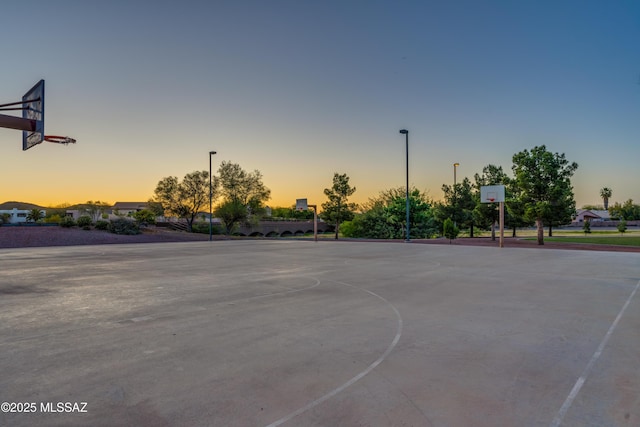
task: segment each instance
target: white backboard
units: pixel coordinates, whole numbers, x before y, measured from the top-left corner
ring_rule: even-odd
[[[496,203],[505,201],[505,185],[493,185],[491,186],[482,186],[480,190],[481,190],[481,200],[480,198],[481,203]]]
[[[306,197],[305,199],[296,199],[296,210],[308,210],[308,205]]]

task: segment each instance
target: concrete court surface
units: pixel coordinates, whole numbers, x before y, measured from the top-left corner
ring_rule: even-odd
[[[630,253],[495,248],[395,243],[334,242],[250,240],[242,241],[117,245],[0,250],[0,402],[9,402],[0,415],[1,426],[547,426],[640,426],[640,279],[640,256]]]

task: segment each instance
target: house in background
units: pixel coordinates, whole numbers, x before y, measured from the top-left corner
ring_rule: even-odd
[[[143,210],[147,208],[147,202],[116,202],[109,210],[109,220],[120,216],[130,217],[135,213]]]
[[[572,223],[577,224],[582,224],[585,222],[597,222],[610,221],[611,219],[608,210],[592,210],[578,209],[576,216],[572,222]]]
[[[46,215],[46,210],[40,206],[28,203],[10,201],[0,204],[0,218],[7,218],[9,224],[27,223],[27,218],[32,209],[40,209],[43,217]]]
[[[109,219],[107,220],[115,219],[119,217],[131,217],[136,212],[146,209],[148,203],[144,202],[116,202],[113,206],[109,207],[109,206],[104,207],[102,213],[98,215],[98,218],[94,218],[94,220],[101,219]],[[74,205],[66,210],[66,215],[76,220],[81,216],[88,215],[85,205]]]

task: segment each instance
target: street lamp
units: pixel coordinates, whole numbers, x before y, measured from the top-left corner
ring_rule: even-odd
[[[455,190],[455,186],[457,182],[456,177],[456,169],[460,164],[456,162],[456,163],[453,164],[454,170],[454,188]]]
[[[400,134],[404,134],[406,138],[405,140],[406,142],[406,237],[405,241],[408,242],[410,241],[410,218],[409,211],[410,207],[409,198],[409,164],[408,141],[408,137],[409,131],[405,129],[401,129],[399,132]]]
[[[216,151],[210,151],[209,154],[209,173],[210,177],[209,188],[209,224],[209,241],[212,241],[212,198],[213,194],[212,181],[212,156],[216,154]]]

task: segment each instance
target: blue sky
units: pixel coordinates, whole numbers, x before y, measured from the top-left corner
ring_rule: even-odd
[[[119,1],[14,1],[5,3],[0,18],[4,32],[0,103],[18,100],[38,79],[46,79],[46,134],[72,135],[79,143],[66,147],[45,143],[22,153],[20,132],[0,128],[3,179],[12,185],[0,187],[0,201],[19,200],[42,204],[73,203],[99,199],[107,202],[148,200],[160,178],[208,169],[208,151],[217,150],[213,166],[226,159],[248,170],[259,169],[272,193],[271,206],[287,206],[304,197],[317,204],[324,202],[323,189],[330,186],[333,172],[346,173],[355,187],[354,201],[364,201],[385,189],[405,185],[404,137],[397,132],[404,127],[410,130],[410,183],[437,199],[442,198],[441,185],[453,183],[453,162],[459,162],[457,178],[471,177],[489,163],[501,165],[510,174],[512,154],[542,144],[580,164],[573,181],[578,206],[600,202],[599,188],[613,188],[613,201],[640,200],[640,143],[640,3],[633,1],[215,1],[211,2]]]

